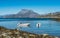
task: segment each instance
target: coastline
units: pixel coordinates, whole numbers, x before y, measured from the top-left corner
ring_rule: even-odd
[[[49,34],[45,34],[39,35],[41,34],[37,35],[39,34],[35,34],[27,32],[21,30],[13,29],[9,29],[5,27],[0,26],[0,38],[60,38],[55,36],[50,36]]]

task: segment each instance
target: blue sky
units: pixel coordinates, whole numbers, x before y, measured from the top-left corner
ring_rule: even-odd
[[[18,13],[21,9],[29,9],[34,11],[40,14],[46,14],[52,12],[59,12],[60,10],[60,0],[0,0],[0,15],[10,14],[14,14]]]

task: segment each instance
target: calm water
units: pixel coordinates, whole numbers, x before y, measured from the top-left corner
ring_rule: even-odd
[[[30,20],[32,19],[28,20],[16,19],[0,19],[0,26],[3,26],[10,29],[15,29],[17,27],[17,23],[21,22],[24,23],[30,23],[30,27],[28,28],[20,28],[20,30],[21,30],[33,33],[40,34],[49,34],[55,36],[60,36],[60,22],[51,20],[50,19],[48,20],[40,20],[42,19],[38,20]],[[36,25],[39,21],[41,23],[41,27],[39,28],[36,27]]]

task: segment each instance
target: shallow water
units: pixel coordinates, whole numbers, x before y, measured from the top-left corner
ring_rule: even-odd
[[[4,20],[0,19],[1,21],[0,22],[0,26],[3,26],[10,29],[15,29],[16,28],[18,23],[20,22],[25,23],[30,23],[30,27],[24,28],[23,27],[19,29],[21,30],[33,33],[38,34],[49,34],[55,36],[60,36],[60,22],[51,20],[40,20],[42,19],[38,20],[27,20],[15,19],[4,19],[6,20],[2,19]],[[36,25],[39,21],[41,24],[42,25],[38,28],[37,29]]]

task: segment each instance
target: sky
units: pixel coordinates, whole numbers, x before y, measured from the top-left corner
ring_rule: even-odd
[[[36,12],[40,14],[44,14],[56,12],[60,12],[60,0],[0,0],[0,15],[13,14],[15,14],[19,12],[20,11],[22,10],[20,9],[25,9],[34,10],[32,11]]]

